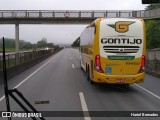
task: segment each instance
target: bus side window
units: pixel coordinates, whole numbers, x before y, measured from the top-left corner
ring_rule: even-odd
[[[91,25],[90,26],[94,28],[94,34],[96,34],[96,27],[95,23],[91,23]]]

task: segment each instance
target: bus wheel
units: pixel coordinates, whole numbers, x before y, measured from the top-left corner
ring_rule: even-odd
[[[91,80],[90,79],[90,75],[89,71],[90,73],[89,68],[88,66],[86,72],[87,70],[87,81]]]
[[[87,79],[92,86],[94,83],[90,78],[90,70],[88,66],[87,75]]]
[[[126,88],[130,88],[130,84],[125,84],[125,86]]]
[[[80,67],[82,71],[83,69],[81,65],[81,60],[80,63]]]
[[[92,86],[93,85],[96,83],[90,79],[89,78],[89,82]]]
[[[81,70],[83,70],[82,66],[80,66]]]

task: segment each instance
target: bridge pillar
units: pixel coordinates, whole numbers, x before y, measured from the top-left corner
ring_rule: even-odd
[[[15,53],[16,57],[15,55],[16,61],[16,65],[20,64],[19,63],[19,23],[16,23],[15,26]]]

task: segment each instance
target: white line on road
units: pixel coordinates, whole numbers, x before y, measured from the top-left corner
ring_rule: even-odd
[[[75,67],[73,63],[72,66],[73,70]]]
[[[88,110],[87,106],[84,95],[83,96],[83,92],[79,92],[80,99],[81,103],[82,109],[84,112],[83,111],[84,116],[84,120],[91,120],[91,118],[89,114],[89,112],[87,112]],[[85,117],[86,116],[88,117]]]
[[[139,87],[145,91],[152,95],[160,100],[160,97],[152,92],[141,86],[135,83],[133,84]]]
[[[5,97],[4,94],[0,99],[0,103]]]
[[[19,84],[14,87],[15,88],[17,88],[30,78],[32,76],[36,73],[47,64],[51,61],[54,60],[52,59],[56,57],[55,56],[52,58],[47,62],[40,67],[26,78],[19,83]],[[0,99],[0,103],[5,97],[4,94]]]

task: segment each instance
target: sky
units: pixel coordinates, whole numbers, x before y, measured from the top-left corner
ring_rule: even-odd
[[[141,0],[0,0],[0,10],[144,10],[146,6],[141,3]],[[78,38],[86,26],[87,25],[51,25],[53,24],[45,25],[40,24],[36,25],[31,25],[29,24],[25,25],[21,24],[19,27],[20,31],[20,39],[23,40],[33,43],[36,43],[43,38],[47,38],[47,42],[51,42],[55,44],[70,44],[77,38]],[[13,25],[0,25],[0,38],[2,37],[11,38],[15,38],[15,26]]]

